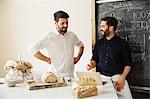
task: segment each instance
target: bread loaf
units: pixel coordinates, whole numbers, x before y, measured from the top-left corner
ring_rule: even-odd
[[[73,95],[77,96],[79,98],[83,98],[91,96],[96,96],[97,94],[97,87],[92,85],[84,85],[86,86],[81,86],[73,90]]]
[[[73,91],[73,95],[77,96],[78,98],[82,98],[86,97],[93,96],[97,95],[97,84],[95,80],[90,77],[84,76],[79,78],[78,78],[73,82],[72,87]]]
[[[30,72],[32,68],[32,64],[29,62],[22,60],[18,60],[20,61],[16,61],[17,65],[16,69],[17,67],[17,71],[18,70],[22,71],[23,73]]]
[[[48,73],[44,73],[41,77],[41,80],[46,83],[52,83],[57,82],[57,78],[55,74],[51,72],[46,72]]]
[[[88,85],[95,85],[96,87],[97,84],[95,80],[90,77],[85,76],[83,77],[77,78],[76,82],[79,86]]]

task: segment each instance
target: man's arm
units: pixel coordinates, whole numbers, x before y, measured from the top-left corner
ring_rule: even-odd
[[[122,52],[123,64],[125,64],[125,67],[120,77],[116,83],[116,87],[118,91],[122,91],[120,90],[124,88],[125,80],[131,69],[132,64],[131,51],[130,47],[128,42],[124,41],[122,46],[122,50],[121,48]]]
[[[121,76],[122,78],[126,79],[126,78],[129,73],[131,69],[131,66],[125,66],[124,70]]]
[[[34,58],[35,57],[39,59],[48,63],[49,64],[51,64],[51,61],[49,57],[47,57],[44,55],[39,51],[38,52],[34,54]]]
[[[76,64],[80,59],[84,51],[84,46],[82,46],[81,48],[80,46],[77,57],[74,58],[74,64]]]
[[[124,86],[126,78],[129,73],[131,69],[131,66],[125,66],[124,70],[120,77],[116,83],[116,88],[118,91],[122,91],[120,90],[124,88]]]

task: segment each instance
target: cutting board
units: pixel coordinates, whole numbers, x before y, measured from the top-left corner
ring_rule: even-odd
[[[41,81],[42,82],[38,81],[36,83],[36,81],[31,83],[27,83],[27,82],[24,83],[25,87],[29,90],[35,90],[48,88],[61,87],[67,86],[67,83],[66,82],[61,80],[61,81],[58,80],[57,82],[53,83],[45,83]]]

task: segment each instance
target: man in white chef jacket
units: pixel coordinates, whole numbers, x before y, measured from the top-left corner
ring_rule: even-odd
[[[68,20],[69,16],[66,12],[62,11],[58,11],[54,13],[54,19],[56,27],[55,31],[49,32],[49,33],[45,35],[40,39],[29,47],[29,50],[34,56],[35,57],[50,64],[50,70],[58,75],[62,75],[70,77],[72,76],[73,77],[74,68],[74,64],[76,64],[80,59],[83,53],[84,49],[84,45],[83,45],[82,41],[80,41],[78,37],[71,31],[69,31],[67,30],[68,26]],[[74,57],[74,48],[76,45],[79,49],[78,52],[77,57]],[[41,49],[46,49],[48,52],[48,56],[43,54],[41,51]]]

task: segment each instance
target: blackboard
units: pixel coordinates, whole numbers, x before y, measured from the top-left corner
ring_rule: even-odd
[[[117,33],[120,37],[124,38],[130,43],[132,55],[133,62],[133,66],[131,71],[128,77],[128,81],[130,85],[141,86],[146,87],[150,87],[150,5],[149,0],[142,0],[138,1],[126,1],[118,2],[100,3],[96,3],[96,42],[100,37],[101,39],[101,36],[99,32],[99,25],[101,18],[102,18],[106,16],[112,16],[116,18],[119,22],[118,26]]]

